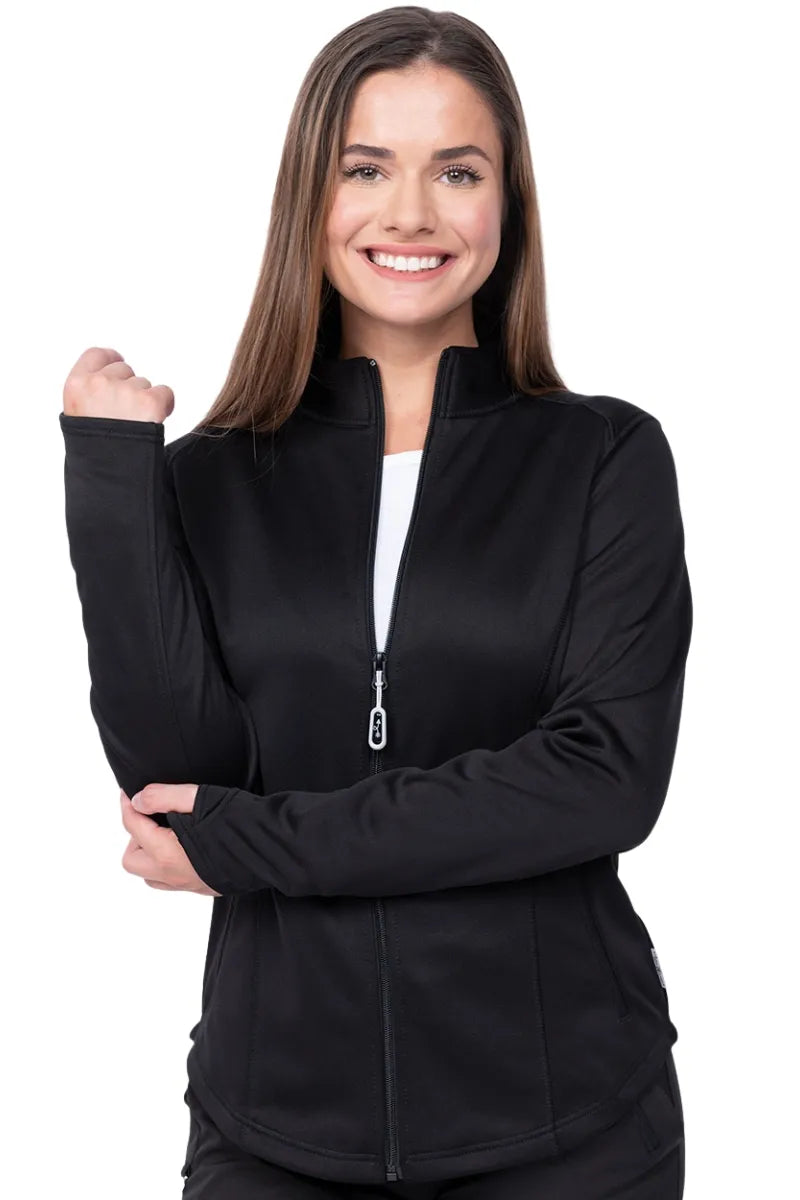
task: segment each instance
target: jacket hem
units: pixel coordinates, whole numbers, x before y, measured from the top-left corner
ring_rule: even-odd
[[[503,1169],[558,1157],[618,1121],[638,1097],[655,1079],[677,1037],[676,1029],[671,1023],[669,1028],[628,1076],[613,1095],[589,1107],[570,1114],[553,1123],[500,1141],[465,1145],[449,1149],[401,1155],[400,1162],[403,1182],[426,1182],[486,1171]],[[261,1125],[231,1109],[209,1084],[196,1058],[190,1054],[187,1061],[189,1082],[199,1101],[224,1136],[249,1153],[285,1168],[328,1180],[349,1183],[385,1183],[384,1156],[344,1152],[304,1143]]]

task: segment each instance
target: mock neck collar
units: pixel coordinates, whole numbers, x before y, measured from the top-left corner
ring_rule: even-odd
[[[438,363],[437,419],[446,419],[479,414],[497,408],[514,395],[514,389],[506,373],[499,338],[492,337],[475,346],[450,345],[443,350]],[[333,422],[351,425],[375,424],[379,417],[380,393],[376,385],[380,379],[380,362],[365,355],[342,359],[317,351],[299,407],[301,412]]]

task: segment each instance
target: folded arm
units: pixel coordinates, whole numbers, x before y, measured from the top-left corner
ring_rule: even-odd
[[[404,766],[368,776],[349,786],[326,792],[287,790],[266,794],[203,782],[191,814],[168,813],[168,819],[202,880],[223,894],[273,887],[288,895],[394,895],[520,879],[634,848],[651,833],[665,800],[678,736],[686,660],[691,637],[692,603],[672,451],[657,419],[647,414],[620,433],[595,470],[579,562],[553,662],[558,675],[554,702],[533,728],[502,749],[472,748],[431,769]]]

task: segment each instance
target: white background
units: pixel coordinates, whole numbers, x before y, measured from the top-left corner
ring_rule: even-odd
[[[71,1192],[86,1198],[177,1198],[189,1122],[183,1099],[188,1031],[198,1018],[210,897],[155,891],[124,871],[119,795],[89,711],[86,652],[63,515],[63,443],[57,417],[65,374],[88,345],[115,347],[139,373],[173,388],[177,405],[165,428],[168,442],[190,429],[220,389],[252,296],[286,121],[304,72],[323,43],[370,7],[183,3],[73,3],[15,5],[4,18],[2,289],[4,611],[3,894],[3,1186],[15,1200]],[[494,38],[506,56],[525,104],[542,213],[552,342],[557,367],[572,390],[622,396],[660,417],[678,469],[695,618],[678,752],[665,809],[649,840],[621,858],[620,875],[655,941],[668,986],[687,1131],[686,1198],[784,1196],[796,1187],[798,1092],[796,957],[797,660],[796,524],[798,252],[796,44],[788,33],[789,3],[493,3],[458,4]]]

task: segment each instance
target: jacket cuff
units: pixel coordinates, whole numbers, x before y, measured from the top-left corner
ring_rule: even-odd
[[[238,789],[214,784],[200,784],[196,793],[193,811],[189,813],[170,811],[165,814],[170,828],[174,831],[194,869],[202,881],[220,894],[232,894],[236,889],[232,882],[221,875],[206,850],[204,839],[206,829],[225,808]]]
[[[65,437],[73,433],[79,433],[146,437],[151,440],[164,442],[165,438],[164,422],[159,422],[122,418],[101,417],[67,414],[62,411],[59,415],[60,426]]]

